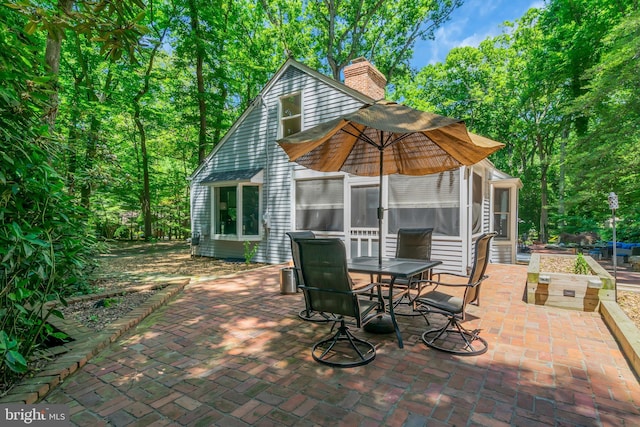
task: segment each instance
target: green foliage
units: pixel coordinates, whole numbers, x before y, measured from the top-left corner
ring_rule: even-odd
[[[621,214],[637,211],[640,203],[640,188],[637,184],[640,180],[640,130],[637,124],[640,119],[640,101],[636,89],[640,83],[640,73],[638,69],[638,53],[640,49],[640,12],[636,11],[623,18],[618,24],[611,27],[603,42],[602,56],[599,62],[587,71],[585,75],[589,82],[589,90],[576,99],[571,106],[570,112],[598,118],[592,121],[585,135],[577,140],[574,149],[569,157],[573,179],[573,193],[572,208],[580,213],[595,211],[602,216],[607,215],[606,195],[611,191],[617,192],[621,203]],[[593,200],[593,194],[598,194],[598,201]]]
[[[14,338],[10,338],[4,330],[0,330],[0,360],[2,361],[2,365],[6,367],[15,373],[25,373],[28,367],[24,356],[18,351],[19,347],[18,341]]]
[[[120,302],[120,299],[116,298],[107,298],[103,300],[103,306],[104,308],[108,308],[112,307],[116,305]]]
[[[591,274],[591,269],[589,266],[582,253],[579,253],[576,258],[576,260],[574,266],[574,273],[577,274],[583,275],[587,275]]]
[[[637,184],[640,171],[640,135],[637,124],[640,119],[639,99],[635,90],[640,82],[637,53],[640,46],[640,13],[630,11],[635,7],[612,0],[552,0],[539,10],[532,9],[514,23],[506,23],[507,32],[484,41],[477,47],[452,48],[445,62],[429,65],[410,78],[403,79],[396,92],[410,105],[462,119],[476,132],[507,144],[490,158],[498,168],[521,179],[524,185],[519,200],[520,232],[536,227],[543,242],[553,233],[602,229],[607,218],[606,194],[614,190],[625,203],[626,213],[637,211],[640,204],[640,188]]]
[[[246,265],[248,265],[251,263],[251,259],[255,256],[259,247],[257,243],[253,245],[252,244],[252,243],[248,241],[244,241],[244,256]]]
[[[87,235],[84,220],[86,212],[75,205],[64,190],[64,182],[53,165],[59,163],[59,145],[48,135],[48,127],[40,121],[48,97],[45,79],[38,77],[40,60],[34,48],[39,41],[18,30],[24,22],[20,16],[4,10],[0,16],[4,21],[0,28],[0,76],[0,152],[2,168],[0,172],[0,358],[0,382],[17,373],[25,373],[26,363],[33,351],[45,341],[46,337],[58,335],[46,323],[48,315],[63,316],[58,310],[47,311],[44,306],[48,301],[61,300],[83,282],[84,268],[89,265],[94,240]]]

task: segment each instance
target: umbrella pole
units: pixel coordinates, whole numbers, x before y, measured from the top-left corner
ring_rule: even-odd
[[[383,148],[379,148],[380,155],[380,159],[379,166],[380,167],[379,174],[379,205],[377,213],[378,219],[379,242],[378,257],[379,266],[382,267],[382,246],[383,242],[382,235],[382,225],[384,214],[384,209],[382,205],[382,195],[383,173]]]

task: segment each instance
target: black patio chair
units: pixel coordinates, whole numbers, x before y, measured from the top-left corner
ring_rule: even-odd
[[[446,352],[462,355],[477,355],[485,353],[489,347],[486,340],[479,336],[479,330],[469,330],[463,327],[461,322],[465,320],[466,306],[473,301],[477,300],[481,284],[487,277],[485,273],[489,259],[490,241],[497,233],[488,233],[479,237],[475,244],[474,261],[471,272],[468,276],[451,273],[435,273],[436,280],[422,280],[423,284],[434,285],[434,288],[415,299],[419,309],[425,314],[435,313],[444,315],[447,320],[443,327],[428,330],[422,334],[422,340],[427,346]],[[441,291],[443,287],[451,287],[464,288],[462,297],[454,295]],[[443,282],[442,278],[447,276],[466,278],[466,283]]]
[[[298,316],[304,320],[314,322],[326,322],[339,320],[333,315],[315,311],[310,308],[308,294],[303,288],[303,279],[300,270],[300,261],[298,244],[297,242],[302,239],[315,239],[315,234],[311,231],[300,231],[298,232],[286,232],[287,236],[290,237],[292,258],[294,263],[295,277],[297,288],[301,290],[303,294],[305,302],[305,308],[299,312]]]
[[[353,288],[351,279],[348,273],[346,250],[343,242],[339,239],[302,239],[297,241],[299,250],[300,268],[304,284],[300,287],[307,293],[309,308],[315,312],[335,314],[338,318],[339,326],[333,335],[314,344],[312,348],[312,356],[317,362],[336,367],[351,367],[364,365],[372,361],[376,354],[374,345],[353,335],[346,324],[345,317],[354,318],[356,327],[362,327],[371,320],[377,317],[378,312],[384,312],[384,303],[377,282],[357,289]],[[378,288],[377,299],[369,299],[369,291],[374,288]],[[336,321],[331,328],[331,333],[338,323]]]
[[[402,228],[398,230],[395,258],[402,258],[424,260],[431,260],[432,236],[433,228]],[[420,294],[422,286],[422,280],[431,278],[431,271],[423,273],[421,277],[415,277],[408,279],[397,279],[394,283],[394,290],[397,289],[403,294],[401,298],[393,299],[394,309],[397,315],[403,315],[407,316],[420,315],[415,309],[415,298]],[[411,307],[411,311],[402,310],[398,310],[400,304]],[[388,283],[388,280],[381,280],[383,286]]]

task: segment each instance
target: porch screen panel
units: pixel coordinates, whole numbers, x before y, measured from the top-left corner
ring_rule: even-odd
[[[344,231],[344,189],[343,180],[341,179],[320,179],[296,181],[296,230],[302,230],[329,231]]]
[[[389,233],[394,234],[401,228],[412,228],[433,227],[433,235],[460,236],[460,190],[459,171],[455,170],[432,175],[418,176],[389,175]]]

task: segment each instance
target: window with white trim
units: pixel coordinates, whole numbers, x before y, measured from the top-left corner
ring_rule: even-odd
[[[397,233],[400,228],[412,228],[433,227],[433,235],[460,236],[460,175],[458,170],[454,170],[432,175],[418,176],[389,175],[389,219],[388,232],[392,234]]]
[[[302,100],[301,93],[297,93],[289,95],[280,98],[280,137],[284,138],[299,132],[302,130]]]
[[[327,231],[344,231],[344,189],[343,178],[339,179],[323,179],[301,180],[296,181],[296,230],[302,230]]]
[[[212,221],[213,227],[212,234],[219,236],[235,236],[240,238],[260,237],[261,186],[251,183],[237,183],[237,184],[213,186],[212,211],[213,216]]]
[[[494,190],[494,201],[493,206],[494,226],[493,231],[497,232],[496,239],[510,239],[510,188],[500,188],[496,187]]]

